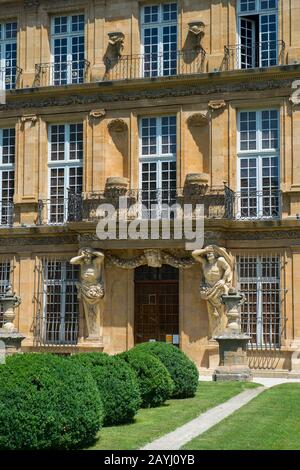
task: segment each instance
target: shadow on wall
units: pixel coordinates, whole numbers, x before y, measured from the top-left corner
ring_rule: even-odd
[[[278,350],[257,350],[249,348],[247,353],[249,362],[249,367],[252,369],[279,369],[290,370],[291,366],[291,357],[282,352]]]

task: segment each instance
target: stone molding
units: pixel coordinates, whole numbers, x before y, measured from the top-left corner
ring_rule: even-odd
[[[210,102],[209,100],[208,107],[213,111],[220,111],[226,108],[226,104],[225,100],[211,100]]]
[[[58,106],[77,105],[87,105],[95,103],[109,103],[127,101],[135,101],[145,99],[159,99],[171,97],[202,96],[211,94],[226,93],[232,93],[244,91],[260,91],[290,88],[293,82],[293,79],[279,80],[276,79],[264,81],[262,80],[239,83],[228,83],[217,85],[182,86],[171,88],[163,88],[151,90],[144,89],[135,92],[111,93],[102,93],[91,95],[77,94],[69,96],[52,96],[47,98],[37,99],[28,98],[27,100],[9,102],[0,105],[0,111],[33,108],[41,108]]]
[[[30,122],[33,126],[35,125],[38,119],[37,115],[33,114],[27,114],[29,115],[25,115],[21,116],[20,120],[22,125],[25,125],[26,122]]]
[[[90,111],[88,116],[89,118],[90,123],[93,124],[103,118],[106,114],[106,110],[104,109],[96,109]]]
[[[143,254],[137,256],[132,258],[121,258],[107,252],[106,257],[109,263],[109,264],[117,266],[124,269],[134,269],[139,266],[146,265],[153,267],[160,267],[164,264],[167,264],[177,268],[184,268],[182,269],[190,268],[195,262],[192,257],[179,257],[175,256],[169,252],[158,249],[147,249],[149,250],[144,250]]]

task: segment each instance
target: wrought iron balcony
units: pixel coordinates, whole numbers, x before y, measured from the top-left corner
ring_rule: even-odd
[[[37,223],[39,225],[61,225],[71,222],[96,222],[105,215],[104,204],[110,204],[117,212],[119,218],[128,221],[137,218],[152,218],[156,219],[173,218],[175,213],[171,206],[176,203],[182,209],[184,204],[191,204],[192,217],[196,216],[199,205],[203,206],[204,218],[211,219],[252,220],[275,220],[281,218],[282,194],[280,190],[267,189],[260,191],[244,190],[236,193],[226,186],[222,189],[193,185],[182,188],[172,189],[150,189],[140,190],[113,188],[100,191],[82,194],[75,194],[70,192],[68,198],[58,197],[39,201]]]
[[[278,219],[281,217],[282,205],[282,194],[280,190],[276,189],[266,189],[259,191],[246,189],[239,192],[232,193],[231,197],[232,199],[231,203],[233,218],[239,220],[272,219]]]
[[[227,70],[246,69],[260,67],[268,67],[280,65],[284,65],[285,61],[285,42],[281,40],[277,41],[268,41],[256,43],[249,45],[244,44],[230,45],[224,47],[224,51],[223,68]]]
[[[180,51],[171,51],[167,52],[133,55],[126,55],[119,58],[105,58],[106,71],[104,80],[121,80],[128,79],[149,78],[167,76],[197,74],[204,72],[206,52],[202,49],[198,51],[194,50]]]
[[[3,227],[10,227],[13,225],[14,213],[14,206],[13,202],[7,201],[0,201],[0,228]]]
[[[21,75],[22,73],[22,69],[16,66],[8,66],[4,67],[0,67],[0,88],[3,90],[9,90],[17,88],[20,86]]]
[[[70,192],[68,198],[53,198],[39,201],[37,223],[39,225],[61,225],[70,222],[77,222],[84,221],[95,222],[105,215],[104,204],[110,204],[117,211],[118,217],[127,220],[139,218],[166,219],[173,218],[176,210],[172,205],[183,208],[183,204],[191,204],[192,217],[196,216],[197,206],[203,204],[204,217],[212,219],[232,218],[233,205],[231,196],[232,192],[229,188],[219,189],[195,186],[176,189],[151,189],[131,190],[116,188],[111,188],[101,191],[84,194],[75,194]]]
[[[90,64],[87,60],[83,59],[84,60],[61,62],[43,63],[35,65],[35,86],[40,87],[44,86],[55,85],[78,84],[87,82],[89,77],[89,68]]]

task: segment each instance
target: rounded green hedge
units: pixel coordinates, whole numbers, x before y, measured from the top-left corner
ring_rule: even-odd
[[[143,408],[160,406],[172,395],[174,384],[168,371],[159,359],[153,355],[140,351],[136,351],[133,349],[129,351],[121,354],[118,356],[125,360],[134,370],[137,376],[141,394]]]
[[[173,398],[185,398],[192,397],[195,395],[198,384],[199,376],[198,370],[195,364],[179,349],[171,344],[160,342],[150,342],[146,343],[142,343],[134,347],[133,350],[152,354],[161,360],[161,361],[167,369],[174,383],[174,389],[172,395]]]
[[[137,377],[134,372],[128,364],[119,358],[102,353],[82,353],[71,356],[71,360],[79,363],[89,368],[96,383],[104,406],[104,426],[127,423],[132,421],[141,404],[141,399]]]
[[[103,408],[96,385],[89,371],[84,369],[80,364],[71,363],[68,359],[50,354],[31,353],[15,355],[8,358],[6,365],[0,366],[0,449],[8,449],[12,450],[21,449],[31,450],[44,449],[72,449],[84,446],[92,442],[100,428],[103,421]]]

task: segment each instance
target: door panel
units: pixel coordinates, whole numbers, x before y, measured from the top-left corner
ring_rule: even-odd
[[[152,340],[161,341],[166,341],[167,337],[173,340],[174,336],[179,334],[179,306],[178,281],[143,281],[135,282],[135,344]]]

